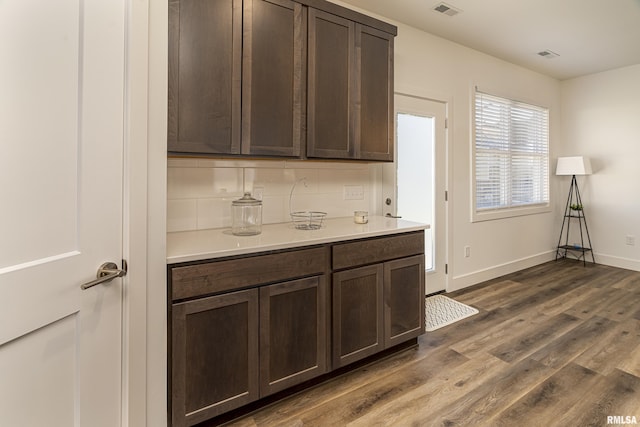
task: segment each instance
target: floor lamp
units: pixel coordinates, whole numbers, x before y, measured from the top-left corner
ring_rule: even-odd
[[[570,188],[565,208],[564,216],[556,253],[556,260],[559,258],[567,258],[567,254],[573,254],[578,260],[581,259],[586,267],[586,254],[590,253],[593,263],[595,263],[593,252],[579,189],[575,175],[588,175],[592,174],[592,170],[589,158],[582,156],[575,156],[573,157],[560,157],[557,162],[556,175],[568,175],[572,176]],[[569,235],[572,219],[577,219],[580,233],[580,246],[577,243],[569,244]],[[563,245],[562,242],[566,229],[566,234]],[[586,234],[587,246],[585,246],[585,232]]]

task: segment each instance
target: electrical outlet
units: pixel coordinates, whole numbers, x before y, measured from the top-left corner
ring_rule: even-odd
[[[343,188],[344,200],[364,200],[364,191],[363,186],[359,185],[345,185]]]
[[[464,255],[466,258],[470,257],[470,246],[465,246],[464,249]]]
[[[635,244],[635,236],[631,235],[627,235],[625,239],[626,246],[627,245],[634,246]]]

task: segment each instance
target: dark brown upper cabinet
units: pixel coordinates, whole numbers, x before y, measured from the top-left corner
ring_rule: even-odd
[[[168,152],[179,153],[240,154],[241,137],[242,9],[242,0],[169,0],[168,125]]]
[[[356,139],[359,149],[358,158],[366,160],[393,161],[394,148],[393,119],[394,110],[393,105],[393,35],[359,24],[356,27],[356,51],[359,52],[357,69],[359,74],[356,80],[357,92],[354,118],[357,122],[356,129]]]
[[[176,155],[251,156],[393,161],[393,38],[397,30],[391,25],[323,0],[169,0],[168,152]]]
[[[352,101],[355,95],[354,75],[353,71],[355,58],[355,22],[328,13],[310,8],[309,13],[308,88],[307,157],[313,157],[346,159],[355,157],[355,124],[351,117],[353,112]]]
[[[393,35],[310,7],[309,11],[308,86],[307,156],[311,158],[322,158],[393,161]]]
[[[306,50],[307,20],[301,4],[288,0],[245,0],[244,15],[242,100],[242,154],[257,155],[299,157],[305,136],[304,130],[306,86]]]
[[[179,0],[170,3],[169,84],[169,112],[168,151],[177,154],[205,154],[278,156],[299,157],[305,136],[304,128],[306,71],[306,14],[302,5],[289,0]]]

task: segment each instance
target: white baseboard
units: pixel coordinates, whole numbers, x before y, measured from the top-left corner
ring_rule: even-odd
[[[470,273],[454,277],[447,291],[450,292],[458,290],[489,280],[524,269],[550,261],[555,259],[555,250],[553,250],[528,257],[516,260],[506,263]]]
[[[459,276],[453,277],[447,292],[457,291],[482,282],[550,261],[555,259],[555,250],[520,259],[510,262]],[[636,271],[640,271],[640,260],[630,259],[603,254],[595,253],[595,257],[596,263],[614,267]]]
[[[598,263],[610,266],[636,271],[640,271],[640,260],[629,259],[605,254],[595,253],[595,259],[596,263]]]

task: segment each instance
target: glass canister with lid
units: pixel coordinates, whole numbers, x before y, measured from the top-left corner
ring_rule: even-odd
[[[242,198],[232,201],[231,213],[232,217],[232,234],[240,236],[246,236],[261,234],[262,218],[262,201],[252,197],[250,192],[245,192]]]

